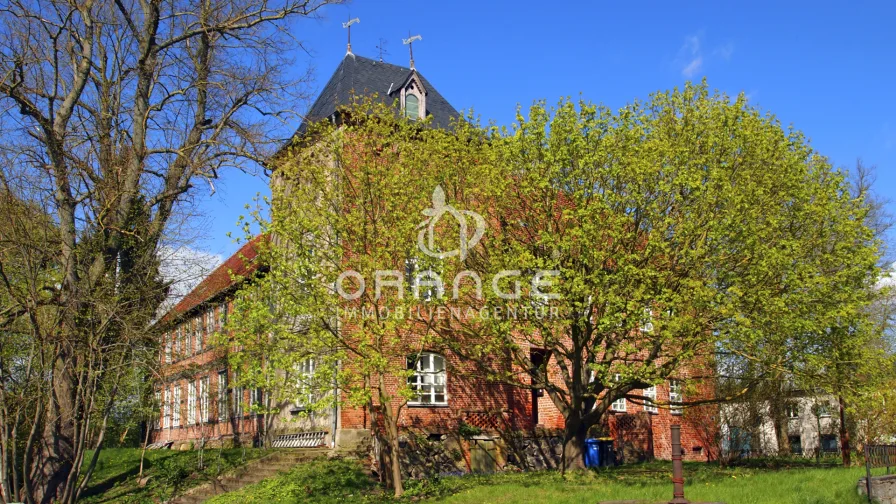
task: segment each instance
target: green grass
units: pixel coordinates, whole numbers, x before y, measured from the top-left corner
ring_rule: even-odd
[[[206,504],[287,504],[300,503],[333,504],[341,502],[386,502],[390,500],[381,492],[377,491],[374,482],[363,472],[358,461],[317,459],[315,461],[299,465],[281,475],[230,493],[220,495],[210,500]]]
[[[191,487],[204,483],[214,476],[241,464],[241,463],[261,456],[265,452],[255,449],[246,449],[244,454],[242,449],[207,449],[204,454],[205,470],[198,471],[198,451],[147,450],[144,466],[144,476],[149,478],[148,483],[141,487],[138,483],[138,478],[141,450],[130,448],[111,448],[101,451],[96,469],[81,500],[86,503],[137,504],[160,502]]]
[[[556,473],[536,473],[499,475],[488,478],[471,478],[470,483],[461,481],[450,483],[457,487],[448,496],[444,495],[437,501],[451,504],[472,503],[491,503],[498,504],[547,502],[561,504],[586,503],[592,504],[605,500],[643,499],[647,502],[667,502],[672,496],[670,463],[659,462],[569,475],[565,479]],[[692,501],[720,501],[729,504],[855,504],[866,502],[856,494],[856,481],[865,473],[863,468],[798,467],[784,468],[750,468],[746,467],[725,469],[704,464],[686,464],[686,497]]]
[[[671,468],[669,462],[654,462],[602,470],[571,473],[564,477],[555,472],[507,473],[491,475],[472,475],[406,482],[406,495],[402,502],[419,501],[464,504],[595,503],[606,500],[642,499],[648,502],[667,502],[671,497]],[[818,466],[811,460],[750,461],[748,466],[726,468],[700,463],[685,463],[686,495],[691,501],[720,501],[729,504],[858,504],[866,502],[855,493],[856,481],[865,474],[862,467],[845,469],[829,465]],[[284,504],[349,502],[371,504],[394,502],[389,492],[380,488],[365,475],[357,461],[320,459],[298,466],[278,476],[213,499],[209,504]],[[159,502],[170,497],[175,480],[181,490],[204,481],[216,472],[217,450],[207,451],[208,470],[204,473],[195,473],[196,452],[148,451],[146,475],[151,476],[150,484],[143,488],[137,485],[136,476],[140,452],[132,449],[104,450],[95,476],[84,501],[90,503],[138,503]],[[221,451],[221,471],[240,463],[241,449]],[[247,450],[247,459],[261,455],[261,450]]]

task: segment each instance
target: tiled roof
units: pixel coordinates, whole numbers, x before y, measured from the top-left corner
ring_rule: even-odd
[[[201,304],[212,299],[221,293],[233,287],[257,271],[260,267],[259,263],[255,260],[258,254],[258,244],[263,240],[267,240],[267,235],[258,235],[244,245],[235,253],[214,270],[162,317],[161,324],[172,322],[182,315],[186,314]]]
[[[363,57],[348,53],[333,74],[310,109],[298,131],[300,135],[308,124],[330,117],[336,111],[337,107],[350,105],[354,95],[366,95],[376,93],[383,99],[391,101],[397,98],[396,92],[406,83],[412,72],[416,72],[427,92],[425,102],[427,116],[432,116],[432,126],[439,128],[449,128],[451,120],[460,116],[454,108],[419,71],[408,68]]]

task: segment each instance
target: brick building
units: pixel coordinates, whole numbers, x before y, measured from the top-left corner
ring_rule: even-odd
[[[154,442],[255,442],[266,422],[250,412],[252,402],[264,400],[263,391],[250,391],[228,386],[234,376],[226,364],[227,345],[209,346],[209,337],[223,326],[239,280],[264,271],[255,261],[255,242],[250,242],[213,272],[161,320],[164,336],[161,355],[163,384],[157,393],[161,416],[152,435]],[[450,442],[464,454],[459,469],[478,469],[476,453],[485,453],[496,467],[513,461],[514,455],[505,441],[510,437],[533,440],[526,442],[552,444],[565,421],[547,394],[488,381],[471,366],[451,355],[426,352],[413,364],[415,372],[412,380],[419,396],[403,410],[399,426],[433,440]],[[349,105],[355,93],[376,93],[386,100],[393,100],[406,116],[416,118],[432,117],[433,127],[447,127],[459,114],[417,70],[347,54],[316,100],[297,134],[302,134],[307,122],[325,120],[339,124],[339,107]],[[654,406],[636,400],[622,399],[615,402],[607,424],[598,427],[598,434],[613,439],[619,458],[629,461],[653,457],[671,458],[669,424],[682,423],[682,441],[687,459],[704,460],[715,457],[716,408],[698,408],[686,411]],[[299,404],[278,405],[284,417],[271,424],[280,436],[303,432],[324,443],[342,447],[355,446],[369,438],[372,417],[366,408],[338,406],[331,412],[319,414],[299,422],[286,420],[300,410]],[[684,385],[685,376],[633,394],[654,398],[658,404],[687,401],[685,390],[696,390],[702,398],[710,393],[704,388]],[[461,425],[473,426],[480,432],[470,440],[455,435]]]

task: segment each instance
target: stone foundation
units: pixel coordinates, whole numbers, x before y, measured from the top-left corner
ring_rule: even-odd
[[[871,481],[871,488],[873,500],[881,504],[896,504],[896,475],[887,475],[883,476],[872,476]],[[866,478],[860,478],[857,484],[857,490],[859,495],[866,496],[867,492]]]
[[[508,463],[522,470],[536,470],[555,469],[560,467],[562,463],[563,437],[554,435],[546,435],[546,436],[524,437],[515,438],[509,443],[512,448],[507,455]]]

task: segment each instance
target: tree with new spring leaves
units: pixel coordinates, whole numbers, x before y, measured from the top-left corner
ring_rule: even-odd
[[[478,210],[494,226],[469,258],[471,269],[483,272],[483,284],[489,285],[501,271],[515,270],[520,278],[497,278],[510,293],[516,280],[522,287],[514,300],[485,289],[482,304],[516,311],[539,306],[554,308],[559,316],[492,319],[458,319],[444,339],[459,354],[478,361],[498,379],[528,388],[543,389],[565,418],[564,467],[581,467],[583,443],[591,426],[602,424],[616,399],[647,401],[640,390],[673,379],[685,378],[685,407],[689,402],[687,390],[699,391],[712,371],[717,352],[761,363],[771,369],[806,368],[839,320],[861,317],[869,299],[867,286],[876,280],[877,245],[862,218],[868,209],[861,199],[852,197],[843,176],[816,153],[798,131],[784,129],[773,116],[762,116],[742,95],[734,99],[711,93],[704,83],[657,94],[614,111],[585,102],[561,101],[555,109],[538,102],[509,129],[493,133],[490,144],[492,199],[464,199],[462,206]],[[555,271],[549,297],[535,292],[528,281],[538,271]],[[503,351],[510,354],[514,367],[499,373],[487,360]]]
[[[258,378],[247,386],[269,387],[275,404],[307,393],[317,399],[307,405],[310,410],[330,411],[335,399],[348,406],[367,408],[387,479],[399,496],[402,492],[398,422],[408,402],[418,396],[407,380],[422,351],[431,348],[435,335],[428,319],[410,316],[416,308],[434,306],[441,290],[425,278],[416,284],[417,273],[450,270],[451,262],[435,260],[418,251],[419,227],[445,179],[445,165],[464,166],[482,146],[475,138],[461,142],[463,125],[454,132],[435,129],[423,123],[395,117],[394,111],[375,99],[360,101],[342,112],[339,126],[325,121],[311,126],[275,165],[270,222],[260,219],[273,244],[259,256],[268,270],[239,293],[230,323],[239,352],[230,357],[245,378]],[[333,394],[334,378],[340,393]],[[314,366],[303,365],[313,358]]]

